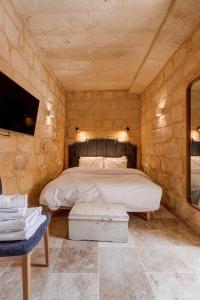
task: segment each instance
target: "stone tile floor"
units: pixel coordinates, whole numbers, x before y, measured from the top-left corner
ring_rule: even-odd
[[[149,223],[136,215],[130,214],[129,231],[129,242],[125,244],[96,242],[78,242],[68,240],[67,219],[67,214],[52,219],[50,226],[50,252],[51,264],[49,269],[37,265],[44,263],[44,253],[42,240],[32,254],[32,300],[39,300],[110,300],[180,300],[200,300],[200,237],[189,228],[183,224],[165,209],[162,206]],[[0,300],[18,300],[22,299],[21,267],[18,261],[10,262],[0,258]]]

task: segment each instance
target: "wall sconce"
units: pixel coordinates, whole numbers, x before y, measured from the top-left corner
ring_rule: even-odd
[[[125,129],[125,132],[128,133],[130,131],[130,127],[127,126]]]
[[[48,117],[53,118],[55,117],[54,111],[52,109],[48,111]]]
[[[159,107],[157,107],[155,111],[155,116],[158,117],[162,115],[162,109]]]
[[[198,126],[197,128],[197,132],[198,130],[200,133],[200,126]]]
[[[76,133],[80,133],[80,128],[79,127],[75,127],[75,129]]]

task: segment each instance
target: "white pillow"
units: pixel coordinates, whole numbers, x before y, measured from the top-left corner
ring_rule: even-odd
[[[79,162],[79,167],[90,167],[99,168],[103,168],[104,164],[104,162],[103,157],[80,157]]]
[[[104,158],[104,168],[127,168],[127,163],[128,161],[126,157],[124,156],[117,158],[108,157],[110,158]]]

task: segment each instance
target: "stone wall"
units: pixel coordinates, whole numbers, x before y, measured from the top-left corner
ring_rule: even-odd
[[[140,153],[140,100],[138,96],[134,94],[130,94],[125,90],[120,91],[86,92],[67,92],[66,119],[66,131],[67,137],[66,148],[66,153],[68,144],[72,143],[77,140],[83,140],[87,138],[105,137],[110,138],[117,138],[120,140],[124,140],[128,139],[133,143],[138,145],[138,165],[139,167]],[[127,135],[124,130],[128,125],[131,129]],[[80,127],[80,133],[76,134],[75,127]],[[66,157],[67,159],[67,152]]]
[[[200,212],[191,207],[187,202],[186,197],[186,88],[188,83],[200,75],[200,26],[189,39],[187,39],[149,86],[141,95],[142,106],[141,109],[141,133],[142,155],[142,166],[145,172],[163,187],[164,194],[163,201],[174,213],[196,230],[200,230]],[[155,115],[158,106],[162,111],[161,116],[157,117]]]
[[[16,133],[11,133],[11,137],[6,137],[0,136],[0,177],[2,178],[4,191],[6,193],[28,193],[30,197],[30,204],[37,203],[39,194],[43,186],[50,180],[59,174],[63,167],[65,118],[65,94],[62,88],[47,66],[43,63],[44,59],[29,36],[21,20],[18,16],[8,0],[2,0],[0,4],[0,70],[23,87],[40,100],[39,112],[36,129],[34,137]],[[51,119],[47,116],[49,106],[55,111],[55,118]],[[7,133],[2,130],[1,134]]]

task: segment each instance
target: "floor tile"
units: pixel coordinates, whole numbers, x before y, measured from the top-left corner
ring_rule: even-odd
[[[200,298],[200,279],[194,274],[187,274],[167,273],[163,273],[155,272],[153,273],[148,273],[148,275],[154,294],[155,294],[156,300],[199,300]]]
[[[148,272],[170,272],[191,273],[192,271],[185,262],[182,258],[179,252],[179,248],[177,247],[175,248],[170,248],[172,249],[164,248],[161,251],[157,249],[148,249],[150,248],[142,249],[137,249],[137,252],[140,258],[145,271]]]
[[[2,275],[5,270],[9,267],[10,263],[5,261],[6,262],[1,261],[3,262],[0,262],[0,277]]]
[[[22,299],[22,286],[21,263],[14,263],[9,266],[0,278],[0,300],[18,300]],[[45,285],[47,281],[50,274],[51,268],[47,268],[43,266],[44,262],[45,262],[43,253],[40,249],[36,249],[32,257],[32,261],[33,265],[31,268],[32,280],[32,300],[39,300],[43,291]],[[52,266],[57,258],[57,253],[54,249],[50,249],[50,260]],[[41,266],[34,266],[36,264],[41,264]]]
[[[109,247],[111,248],[99,248],[99,276],[100,300],[109,300],[113,299],[118,300],[134,300],[150,300],[154,298],[151,288],[139,260],[138,256],[134,248]]]
[[[41,300],[98,300],[98,274],[80,274],[70,273],[66,274],[58,273],[52,273],[42,295]]]
[[[133,237],[131,233],[130,232],[129,230],[128,235],[128,242],[126,243],[121,243],[105,242],[98,242],[98,247],[135,247],[135,242]]]
[[[64,273],[94,273],[98,272],[98,249],[97,244],[96,242],[80,241],[76,241],[64,240],[58,256],[58,258],[54,266],[53,272]]]
[[[195,237],[192,241],[192,236],[188,233],[183,230],[179,231],[178,229],[162,229],[162,227],[160,231],[159,229],[153,230],[132,230],[131,228],[131,233],[134,239],[136,247],[142,248],[146,248],[147,247],[153,249],[151,248],[156,248],[161,250],[162,252],[162,249],[166,248],[170,249],[171,247],[184,246],[189,246],[198,245],[198,239]]]
[[[179,251],[179,255],[181,258],[185,263],[188,267],[190,271],[195,272],[200,274],[200,246],[187,246],[185,247],[180,247]]]

